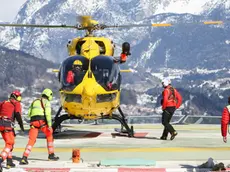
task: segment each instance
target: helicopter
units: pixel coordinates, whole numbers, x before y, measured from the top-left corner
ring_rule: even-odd
[[[130,138],[134,136],[133,126],[129,127],[126,120],[125,116],[120,107],[121,77],[121,72],[130,72],[130,70],[120,70],[119,64],[125,63],[127,59],[127,56],[131,55],[130,50],[130,45],[127,41],[122,44],[122,51],[120,57],[114,57],[115,44],[109,38],[103,37],[97,37],[92,33],[97,30],[102,30],[106,28],[131,27],[139,26],[141,25],[124,25],[120,26],[116,25],[110,26],[100,24],[89,16],[79,16],[80,23],[74,26],[62,25],[48,25],[26,24],[8,24],[1,23],[0,26],[17,27],[27,27],[50,28],[67,28],[81,30],[85,30],[86,32],[85,36],[80,38],[74,38],[68,41],[67,44],[68,57],[62,62],[59,69],[54,69],[53,72],[58,72],[58,79],[60,83],[60,103],[61,105],[54,118],[52,126],[54,131],[58,128],[60,128],[63,121],[70,119],[87,120],[110,119],[118,120],[121,124],[122,128],[124,127]],[[74,83],[68,83],[66,78],[67,78],[68,71],[72,70],[74,62],[80,63],[82,67],[78,74],[74,73]],[[119,114],[113,113],[118,110]],[[65,114],[60,114],[64,110]]]
[[[67,46],[68,56],[61,64],[59,69],[52,70],[58,73],[58,79],[60,83],[60,103],[61,105],[54,118],[52,126],[54,131],[58,128],[60,128],[62,122],[69,119],[87,120],[110,119],[118,120],[121,124],[121,127],[124,128],[129,137],[134,137],[134,131],[133,126],[129,127],[125,116],[120,106],[121,82],[121,72],[130,72],[130,70],[121,70],[119,65],[125,63],[127,59],[127,57],[131,55],[130,50],[130,45],[127,41],[122,44],[122,51],[119,57],[115,57],[114,54],[115,44],[108,38],[94,36],[93,32],[99,30],[103,30],[107,28],[118,28],[141,27],[165,27],[172,26],[171,24],[163,23],[147,24],[115,25],[109,25],[101,24],[97,21],[92,19],[91,16],[79,16],[80,23],[76,25],[48,25],[26,24],[8,24],[1,23],[0,26],[19,27],[57,28],[65,28],[81,30],[85,30],[86,32],[85,36],[78,38],[74,38],[68,41]],[[68,72],[72,70],[75,63],[81,66],[81,70],[76,73],[74,73],[73,82],[71,83],[67,81]],[[118,109],[119,114],[114,113]],[[64,110],[65,114],[60,114]],[[207,24],[215,24],[212,22]],[[222,23],[215,23],[220,24]]]

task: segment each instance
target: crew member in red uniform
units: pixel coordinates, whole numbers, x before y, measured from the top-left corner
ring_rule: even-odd
[[[5,142],[5,146],[3,150],[0,155],[0,172],[2,171],[1,163],[6,159],[7,159],[7,168],[15,167],[15,165],[12,160],[12,153],[15,141],[15,136],[14,127],[13,129],[15,119],[15,117],[22,131],[24,132],[23,122],[21,116],[21,94],[19,91],[15,91],[11,93],[9,100],[4,101],[0,103],[0,130],[2,137],[3,138]]]
[[[170,121],[175,111],[175,110],[179,108],[182,102],[182,97],[178,91],[174,88],[171,85],[171,80],[169,79],[165,79],[162,81],[162,85],[164,88],[162,95],[163,99],[161,100],[163,113],[162,114],[162,123],[164,126],[164,130],[162,135],[160,139],[165,140],[167,140],[168,133],[172,134],[170,140],[173,140],[178,133],[176,131],[170,123]]]
[[[68,71],[66,81],[68,82],[66,83],[73,84],[74,84],[74,81],[75,75],[81,71],[82,71],[82,62],[79,60],[75,60],[72,66],[72,70]]]
[[[227,140],[227,135],[228,125],[230,121],[230,97],[228,97],[228,105],[224,107],[222,114],[221,127],[221,131],[223,139],[223,140],[226,144]]]

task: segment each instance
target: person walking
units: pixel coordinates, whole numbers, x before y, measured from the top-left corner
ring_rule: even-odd
[[[9,100],[6,100],[0,103],[0,130],[2,137],[5,142],[5,146],[0,155],[0,172],[2,172],[2,167],[1,165],[4,160],[7,160],[6,165],[8,169],[11,168],[15,167],[15,164],[13,163],[12,154],[15,142],[15,138],[14,123],[16,118],[22,132],[24,132],[24,128],[22,119],[21,114],[21,94],[18,90],[14,91],[10,94]]]
[[[162,85],[164,89],[162,93],[162,99],[161,101],[163,113],[162,114],[162,124],[164,127],[164,129],[161,137],[159,138],[162,140],[167,140],[168,134],[169,132],[171,135],[170,141],[171,140],[173,140],[178,133],[176,131],[170,123],[172,117],[176,109],[178,109],[181,105],[182,101],[182,97],[178,91],[174,88],[173,88],[171,84],[171,80],[166,78],[162,81]]]
[[[227,143],[227,139],[228,125],[230,121],[230,95],[228,98],[228,105],[224,107],[223,111],[222,112],[221,127],[221,133],[223,138],[223,142]]]
[[[31,104],[28,113],[28,115],[30,119],[30,123],[29,140],[25,150],[23,154],[23,156],[20,162],[21,165],[28,164],[28,160],[27,159],[36,141],[38,134],[39,130],[40,130],[45,134],[47,141],[48,155],[48,159],[52,161],[56,161],[60,159],[54,154],[53,137],[52,121],[51,116],[51,106],[50,102],[52,99],[53,94],[51,89],[46,88],[42,93],[41,98],[35,99]]]

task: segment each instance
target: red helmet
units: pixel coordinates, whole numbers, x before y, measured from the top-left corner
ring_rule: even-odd
[[[14,98],[16,100],[20,102],[21,100],[21,95],[20,91],[16,90],[12,92],[10,96],[10,98]]]

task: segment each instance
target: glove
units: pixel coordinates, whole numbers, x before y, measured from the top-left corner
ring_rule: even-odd
[[[227,143],[227,137],[223,137],[223,142],[226,143]]]

